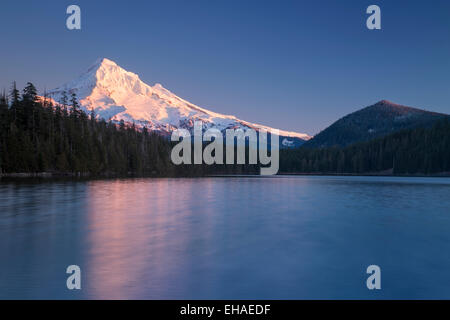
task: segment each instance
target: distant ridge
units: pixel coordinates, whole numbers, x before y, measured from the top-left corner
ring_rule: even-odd
[[[394,103],[387,100],[381,100],[373,105],[369,106],[345,116],[335,122],[327,128],[322,131],[313,138],[304,144],[305,147],[319,147],[346,146],[357,142],[361,142],[384,136],[397,131],[404,129],[419,127],[427,127],[432,125],[434,121],[448,117],[448,115],[434,112],[427,111]]]

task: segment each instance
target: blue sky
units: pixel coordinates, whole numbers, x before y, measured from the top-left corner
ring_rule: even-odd
[[[255,1],[251,0],[229,1],[168,1],[98,1],[39,1],[3,0],[0,6],[0,89],[10,87],[11,81],[16,80],[21,88],[27,80],[35,83],[40,90],[53,88],[79,75],[99,57],[108,57],[126,69],[136,73],[148,84],[160,83],[176,94],[196,104],[220,113],[233,114],[242,119],[282,129],[315,134],[344,115],[382,99],[450,114],[450,1],[363,1]],[[72,31],[65,29],[66,7],[71,4],[80,5],[82,13],[82,31]],[[381,7],[382,30],[367,30],[365,22],[368,16],[365,11],[372,3]]]

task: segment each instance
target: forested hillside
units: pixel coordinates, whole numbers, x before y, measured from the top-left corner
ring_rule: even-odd
[[[437,120],[448,117],[448,115],[405,106],[393,103],[386,100],[382,100],[375,104],[349,114],[338,120],[303,145],[306,147],[316,148],[337,146],[344,147],[359,142],[363,142],[373,140],[404,129],[410,129],[420,127],[429,127]]]
[[[367,142],[359,143],[346,147],[334,147],[313,149],[302,147],[295,150],[280,150],[280,172],[306,173],[361,174],[382,172],[396,174],[433,174],[450,172],[450,119],[437,120],[432,127],[408,129],[380,138]]]
[[[46,99],[39,102],[35,87],[29,82],[21,95],[15,86],[11,90],[9,107],[5,93],[0,99],[0,167],[2,172],[55,172],[86,173],[97,174],[101,173],[126,174],[130,172],[163,175],[175,174],[175,170],[168,157],[170,153],[170,147],[167,140],[157,135],[145,131],[141,133],[132,128],[126,128],[123,122],[119,127],[115,124],[95,120],[93,115],[87,115],[80,109],[75,95],[63,98],[60,105],[54,106]]]

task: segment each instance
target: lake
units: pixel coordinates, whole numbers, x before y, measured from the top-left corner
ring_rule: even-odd
[[[0,298],[43,299],[290,299],[450,299],[450,178],[276,176],[272,177],[222,177],[187,179],[130,179],[75,181],[4,181],[0,183]],[[81,269],[81,290],[68,290],[66,286],[66,267],[77,264]],[[381,269],[381,290],[367,290],[368,265],[378,265]]]

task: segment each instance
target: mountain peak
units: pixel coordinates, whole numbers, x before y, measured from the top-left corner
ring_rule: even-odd
[[[123,120],[127,123],[134,123],[139,127],[144,127],[148,129],[168,133],[177,128],[185,128],[191,130],[193,121],[202,121],[205,128],[213,127],[222,131],[228,128],[253,128],[259,130],[268,130],[272,128],[240,120],[233,116],[221,114],[199,107],[179,97],[158,83],[152,86],[145,83],[137,75],[122,68],[115,62],[106,58],[100,58],[84,73],[76,79],[62,86],[50,91],[49,95],[56,101],[60,101],[63,92],[75,93],[79,99],[82,109],[89,111],[93,109],[98,117],[116,122]],[[307,134],[279,130],[281,136],[306,140],[310,138]]]
[[[91,64],[87,71],[88,73],[94,71],[92,70],[97,70],[103,67],[103,68],[108,67],[118,67],[120,68],[117,63],[109,59],[105,58],[98,58],[95,62]]]
[[[118,66],[117,63],[107,58],[98,58],[91,66],[89,69],[93,67],[108,66]]]
[[[115,62],[109,59],[105,58],[98,58],[91,67],[88,68],[87,72],[80,77],[86,77],[97,83],[104,81],[106,79],[112,80],[116,82],[115,84],[118,85],[131,82],[141,82],[138,75],[132,72],[126,70],[120,66]]]
[[[101,58],[99,59],[101,63],[101,64],[108,65],[113,65],[118,66],[116,65],[118,64],[113,61],[107,58]]]
[[[124,98],[143,95],[148,96],[152,94],[151,87],[142,82],[137,74],[128,71],[119,66],[116,62],[106,58],[99,58],[82,74],[77,78],[49,92],[56,100],[60,99],[62,92],[76,93],[82,105],[85,103],[86,109],[101,108],[106,104],[108,105],[121,106]]]
[[[385,99],[379,101],[378,102],[374,104],[376,105],[380,105],[396,107],[403,106],[401,105]]]

